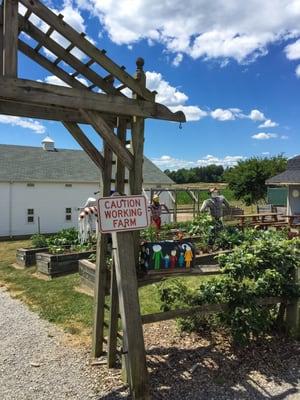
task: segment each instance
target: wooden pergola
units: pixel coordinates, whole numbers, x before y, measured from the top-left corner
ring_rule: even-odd
[[[155,93],[146,89],[146,78],[143,68],[144,62],[142,58],[136,60],[136,76],[131,76],[123,66],[119,66],[108,57],[104,49],[100,50],[86,38],[84,33],[79,33],[64,21],[64,16],[53,12],[39,0],[4,0],[0,8],[0,114],[60,121],[89,156],[99,169],[102,196],[109,196],[113,181],[117,191],[123,194],[125,182],[125,169],[129,169],[129,185],[131,194],[142,194],[144,130],[144,122],[146,118],[151,118],[185,123],[185,116],[181,111],[174,113],[164,106],[155,102]],[[109,312],[108,366],[113,366],[117,357],[118,315],[120,310],[123,333],[122,337],[123,343],[122,352],[129,385],[134,399],[149,399],[145,351],[139,303],[136,270],[138,257],[139,237],[138,233],[128,232],[113,235],[114,259],[110,291],[111,297]],[[106,265],[107,236],[100,234],[97,245],[96,275],[93,340],[92,353],[96,358],[103,354],[104,332]],[[65,83],[70,87],[57,86],[18,78],[18,50]],[[103,138],[103,154],[87,137],[79,124],[88,124]],[[87,61],[83,62],[71,50],[80,50]],[[54,38],[58,33],[68,45],[64,47]],[[116,175],[112,178],[113,153],[116,159]],[[26,34],[36,44],[33,48],[24,38]],[[129,89],[132,94],[131,99],[123,94],[123,89]],[[98,68],[106,72],[104,76],[96,72]],[[25,12],[19,13],[19,5],[23,5]],[[40,24],[35,24],[36,20],[43,22],[43,30]],[[85,85],[79,78],[84,78],[89,84]],[[130,150],[126,147],[128,141],[132,142]],[[73,73],[66,72],[71,68]]]

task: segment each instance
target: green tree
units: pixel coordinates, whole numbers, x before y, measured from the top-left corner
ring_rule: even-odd
[[[261,200],[266,199],[267,189],[265,182],[267,179],[277,174],[282,172],[286,169],[287,159],[281,155],[268,158],[253,157],[243,161],[239,161],[236,166],[225,171],[224,176],[225,181],[228,183],[229,187],[234,193],[235,198],[244,201],[246,205],[257,203]]]

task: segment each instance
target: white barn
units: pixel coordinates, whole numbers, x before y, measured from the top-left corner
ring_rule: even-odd
[[[83,206],[88,197],[95,197],[95,192],[99,191],[100,174],[98,169],[83,150],[56,149],[52,139],[46,138],[41,147],[34,147],[14,145],[0,145],[0,210],[1,214],[0,231],[0,237],[15,237],[37,233],[54,233],[61,229],[78,225],[78,209]],[[145,156],[144,163],[144,188],[148,194],[147,189],[154,188],[167,188],[174,182],[149,160]],[[169,207],[173,207],[167,192],[161,194],[161,200]],[[170,216],[164,216],[165,220],[169,220]]]

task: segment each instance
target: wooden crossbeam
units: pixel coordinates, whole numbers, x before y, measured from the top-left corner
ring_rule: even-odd
[[[3,75],[10,77],[17,77],[17,64],[18,56],[17,58],[18,46],[18,33],[19,35],[18,26],[18,0],[4,0],[3,11]]]
[[[54,28],[53,27],[49,27],[49,28],[45,34],[45,35],[49,37],[54,31]],[[41,49],[42,45],[40,42],[35,48],[34,50],[37,52]]]
[[[99,169],[103,170],[105,164],[103,156],[101,154],[91,142],[76,123],[66,122],[62,122],[65,127],[73,137],[79,144]]]
[[[133,156],[123,144],[121,140],[117,137],[106,122],[98,113],[91,111],[81,110],[82,113],[96,131],[104,140],[111,149],[118,157],[125,166],[130,170],[133,168]]]
[[[45,105],[46,106],[50,104],[61,107],[71,108],[95,111],[116,115],[131,116],[135,115],[145,118],[150,118],[167,120],[181,122],[185,122],[185,115],[180,111],[173,113],[166,107],[160,104],[139,100],[131,99],[124,97],[116,96],[64,87],[22,79],[16,79],[0,77],[0,99],[9,100],[31,104]]]
[[[98,49],[90,42],[84,38],[74,29],[64,21],[60,20],[57,15],[50,10],[38,0],[21,0],[19,1],[49,25],[54,27],[57,32],[58,32],[82,51],[100,65],[121,82],[129,87],[133,91],[138,94],[144,99],[150,101],[154,101],[155,95],[147,89],[139,85],[134,78],[121,68],[102,52]]]
[[[89,122],[85,120],[84,116],[75,109],[71,109],[63,107],[57,107],[34,104],[35,105],[20,102],[10,101],[0,99],[0,114],[16,116],[23,117],[36,118],[54,121],[62,121],[73,122],[81,124],[88,124]],[[110,115],[100,114],[107,122],[111,126],[117,126],[117,118]]]

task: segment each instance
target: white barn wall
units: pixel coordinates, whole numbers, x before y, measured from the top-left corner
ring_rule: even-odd
[[[71,187],[65,187],[65,183],[35,183],[35,187],[28,187],[26,183],[12,183],[12,228],[11,233],[7,233],[9,230],[7,226],[3,231],[1,229],[0,235],[10,235],[14,236],[32,234],[38,232],[38,217],[40,217],[40,229],[41,233],[52,233],[64,228],[68,228],[73,226],[78,227],[78,208],[83,206],[88,197],[94,196],[94,192],[100,189],[97,184],[85,183],[73,183]],[[27,223],[27,209],[34,208],[34,223]],[[65,210],[68,206],[72,209],[72,221],[66,221],[65,214]],[[3,211],[1,206],[1,213]]]
[[[0,236],[8,236],[10,232],[10,227],[9,202],[10,184],[7,182],[0,182],[0,211],[1,215],[0,230]]]
[[[294,198],[292,195],[293,190],[298,190],[300,193],[300,185],[289,185],[288,188],[288,200],[287,204],[288,210],[288,214],[299,214],[300,212],[300,197]]]

